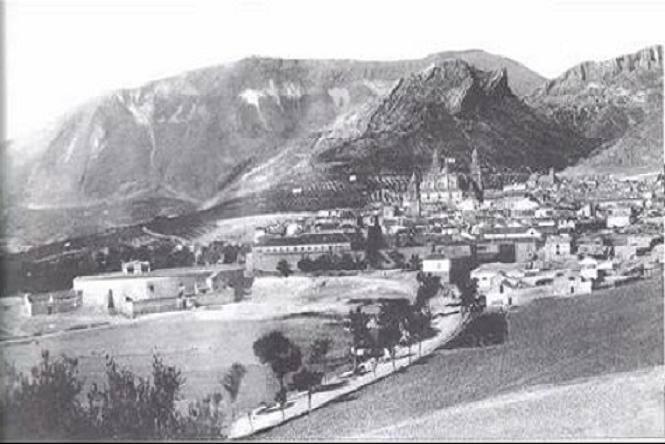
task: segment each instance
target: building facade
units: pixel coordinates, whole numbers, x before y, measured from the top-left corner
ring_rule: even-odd
[[[341,255],[352,251],[350,237],[343,233],[309,233],[296,236],[290,236],[267,238],[263,238],[253,246],[251,256],[248,260],[248,269],[267,272],[274,272],[279,261],[283,259],[288,262],[292,270],[296,270],[298,261],[305,257],[314,259],[321,255],[328,254]]]
[[[405,206],[411,216],[419,216],[425,213],[432,213],[447,208],[455,208],[470,198],[475,199],[481,198],[483,189],[482,173],[479,163],[477,149],[473,151],[469,168],[469,175],[465,176],[451,171],[450,166],[455,163],[455,158],[445,158],[442,166],[438,150],[434,148],[431,168],[420,176],[416,171],[412,175],[403,199]],[[466,183],[466,187],[462,187],[461,181]]]
[[[123,263],[123,270],[119,272],[77,277],[73,280],[73,289],[81,299],[84,306],[128,314],[133,312],[132,306],[136,304],[162,301],[167,306],[175,309],[177,299],[203,294],[227,292],[231,301],[242,282],[245,272],[244,266],[236,264],[218,264],[213,266],[164,269],[148,271],[150,266],[140,266],[147,263]]]

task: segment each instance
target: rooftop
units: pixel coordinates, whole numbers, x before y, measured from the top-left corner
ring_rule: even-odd
[[[193,277],[200,276],[204,277],[222,271],[240,271],[245,269],[244,265],[235,263],[233,264],[218,264],[209,266],[195,267],[191,267],[169,268],[153,270],[146,272],[135,274],[126,274],[121,271],[92,275],[78,276],[74,279],[83,280],[103,280],[126,279],[156,278],[171,277]]]
[[[261,239],[257,245],[260,246],[281,246],[300,245],[323,244],[329,244],[350,243],[351,241],[347,235],[343,233],[307,233],[296,236],[278,237],[270,237]]]

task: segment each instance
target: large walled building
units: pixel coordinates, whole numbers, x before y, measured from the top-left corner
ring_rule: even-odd
[[[345,233],[307,233],[298,236],[268,237],[260,240],[253,246],[251,254],[247,261],[248,269],[274,272],[279,261],[283,259],[287,261],[293,270],[297,269],[297,262],[306,256],[314,259],[323,254],[332,254],[341,255],[345,253],[352,253],[351,240]]]
[[[96,275],[76,277],[73,281],[73,289],[82,299],[82,305],[107,310],[112,310],[124,312],[128,305],[145,301],[166,300],[173,300],[187,296],[226,291],[232,294],[244,275],[244,265],[232,264],[221,264],[203,267],[176,268],[155,270],[150,271],[149,264],[134,261],[122,265],[122,271]]]

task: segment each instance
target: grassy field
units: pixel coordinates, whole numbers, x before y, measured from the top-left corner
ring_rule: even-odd
[[[39,332],[43,334],[88,323],[109,323],[109,327],[68,332],[51,336],[36,337],[17,343],[0,343],[0,362],[15,363],[19,370],[27,371],[38,362],[41,351],[46,348],[54,354],[65,353],[79,358],[79,371],[87,384],[104,382],[105,354],[111,355],[121,364],[144,376],[149,373],[152,353],[159,353],[167,363],[179,367],[187,379],[182,395],[187,399],[199,398],[222,389],[218,379],[233,362],[240,362],[249,369],[242,385],[238,401],[238,410],[253,408],[262,400],[271,401],[277,389],[277,383],[268,368],[258,362],[253,353],[252,344],[261,335],[277,328],[298,344],[305,356],[312,341],[317,337],[328,336],[333,339],[330,367],[337,368],[347,365],[350,335],[342,326],[342,320],[350,308],[349,301],[368,302],[366,298],[379,297],[393,298],[414,296],[417,283],[414,273],[368,273],[347,277],[316,277],[294,276],[288,278],[270,277],[255,279],[250,298],[239,303],[226,305],[218,310],[175,312],[143,317],[132,321],[107,315],[88,316],[79,312],[51,316],[19,317],[20,304],[6,305],[9,310],[1,315],[7,320],[5,336]]]
[[[543,384],[563,384],[577,379],[635,370],[663,364],[663,279],[657,278],[574,298],[538,300],[508,315],[508,340],[502,344],[489,347],[440,350],[423,362],[410,367],[407,371],[365,388],[352,396],[253,438],[258,439],[329,439],[352,438],[405,421],[413,421],[449,406],[486,399]],[[614,409],[624,409],[626,405],[616,405]],[[448,438],[444,433],[439,439]]]
[[[332,358],[341,358],[348,349],[348,334],[337,321],[312,317],[293,317],[288,319],[227,322],[214,320],[199,320],[194,318],[193,313],[185,313],[180,316],[171,316],[128,325],[120,325],[108,328],[69,333],[53,337],[37,339],[24,344],[3,344],[0,348],[0,361],[15,363],[18,369],[26,371],[39,360],[40,350],[47,349],[56,354],[65,353],[79,358],[79,372],[89,386],[92,382],[104,383],[104,354],[112,355],[119,363],[144,376],[149,375],[152,352],[159,353],[167,364],[175,365],[183,371],[186,381],[182,395],[187,399],[199,398],[215,391],[223,391],[218,379],[233,362],[241,362],[249,369],[241,388],[238,403],[240,409],[253,408],[262,400],[272,400],[277,385],[268,368],[257,361],[253,353],[252,346],[254,340],[273,329],[277,329],[296,342],[305,353],[313,339],[320,336],[330,336],[333,340]]]
[[[361,436],[363,440],[417,439],[422,440],[434,440],[442,436],[458,439],[519,439],[542,440],[565,439],[598,439],[612,437],[635,438],[661,438],[665,435],[663,385],[665,378],[665,367],[658,366],[650,368],[586,378],[561,385],[532,386],[524,390],[439,410],[415,420],[410,420],[370,432]]]

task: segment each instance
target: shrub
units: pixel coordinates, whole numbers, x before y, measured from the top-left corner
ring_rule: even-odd
[[[12,365],[6,372],[8,380],[0,404],[0,414],[3,424],[3,439],[12,440],[129,440],[161,440],[191,438],[222,438],[226,421],[220,409],[221,394],[217,393],[190,405],[187,414],[180,414],[175,407],[184,380],[179,369],[164,364],[161,358],[153,355],[152,378],[138,377],[130,371],[119,367],[113,358],[107,356],[106,367],[107,386],[101,391],[94,383],[87,394],[87,405],[81,402],[82,382],[78,379],[77,360],[66,356],[52,359],[48,351],[43,351],[40,363],[32,368],[29,377],[17,372]]]

